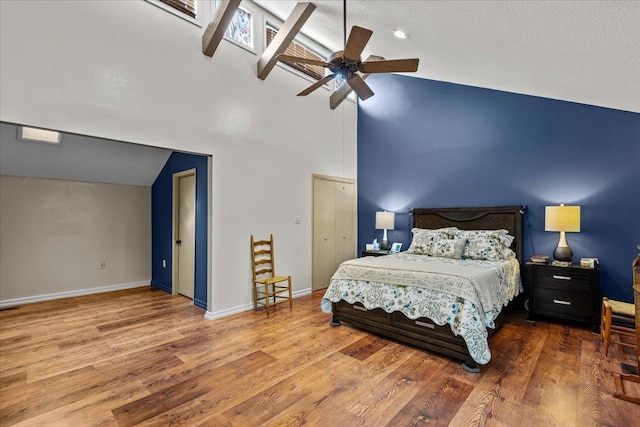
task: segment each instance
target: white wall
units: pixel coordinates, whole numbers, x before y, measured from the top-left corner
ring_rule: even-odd
[[[151,230],[151,187],[80,182],[7,176],[0,176],[0,305],[36,300],[43,295],[58,296],[68,294],[86,293],[93,289],[120,288],[150,284]],[[105,269],[99,268],[103,261]]]
[[[356,178],[356,105],[348,100],[335,112],[328,108],[329,92],[321,89],[306,97],[295,97],[310,82],[276,66],[265,82],[256,78],[257,56],[224,40],[212,59],[201,54],[201,28],[178,18],[145,1],[40,1],[36,2],[0,1],[0,120],[212,155],[212,263],[210,312],[226,312],[251,302],[248,235],[275,235],[279,271],[293,276],[294,292],[311,288],[311,173]],[[256,10],[256,24],[260,25],[265,18]],[[301,225],[294,225],[294,216],[302,216]],[[257,50],[262,51],[260,37]]]

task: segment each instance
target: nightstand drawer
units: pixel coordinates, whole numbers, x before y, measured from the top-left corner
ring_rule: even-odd
[[[550,277],[542,277],[538,276],[536,284],[537,288],[542,288],[561,291],[579,293],[593,293],[593,284],[588,280],[581,280],[574,277],[559,275],[555,275]]]
[[[569,290],[535,288],[534,293],[535,312],[538,314],[557,315],[564,317],[573,319],[590,318],[595,315],[592,294],[588,293],[576,293],[573,289]]]
[[[546,269],[542,269],[537,272],[537,280],[538,286],[543,285],[548,285],[552,286],[563,285],[575,286],[577,284],[591,284],[591,272],[577,269],[559,268],[548,268]]]

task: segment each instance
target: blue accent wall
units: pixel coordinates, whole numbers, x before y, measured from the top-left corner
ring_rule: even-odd
[[[529,209],[523,223],[523,250],[525,260],[533,253],[551,255],[558,241],[558,233],[544,232],[544,211],[546,205],[573,204],[582,206],[580,233],[567,233],[567,239],[574,253],[574,263],[582,257],[598,257],[601,264],[601,287],[603,295],[629,302],[633,301],[631,263],[638,253],[635,245],[640,244],[640,114],[569,102],[397,75],[373,75],[366,81],[377,95],[358,105],[358,233],[360,250],[375,238],[381,240],[383,231],[374,229],[376,210],[396,211],[396,229],[388,232],[390,242],[402,242],[405,250],[410,242],[410,217],[408,210],[415,207],[434,207],[528,205]]]
[[[207,250],[208,168],[207,156],[203,156],[183,153],[173,152],[152,186],[152,286],[172,293],[172,214],[173,174],[191,169],[196,169],[196,199],[195,281],[194,304],[206,310],[207,306]],[[165,269],[162,265],[163,258],[168,263]]]

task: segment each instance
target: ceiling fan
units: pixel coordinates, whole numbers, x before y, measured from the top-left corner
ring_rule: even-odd
[[[282,54],[278,55],[277,59],[281,61],[316,65],[328,68],[331,73],[299,93],[298,96],[305,96],[322,86],[340,74],[361,100],[366,100],[375,94],[358,73],[417,72],[419,59],[380,60],[363,62],[360,56],[373,33],[371,30],[356,26],[352,27],[348,40],[346,40],[346,0],[344,0],[343,27],[343,41],[344,49],[333,53],[329,56],[326,62]]]

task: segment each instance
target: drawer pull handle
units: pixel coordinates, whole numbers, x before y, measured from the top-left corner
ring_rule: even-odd
[[[571,280],[573,279],[569,276],[554,275],[552,276],[554,279],[563,280]]]
[[[433,324],[428,323],[420,321],[415,321],[415,323],[416,325],[426,327],[431,329],[435,329],[435,325]]]
[[[570,301],[566,301],[554,299],[553,301],[555,304],[568,305],[568,306],[572,304]]]
[[[365,307],[356,305],[353,305],[353,307],[355,310],[364,311],[368,311]]]

